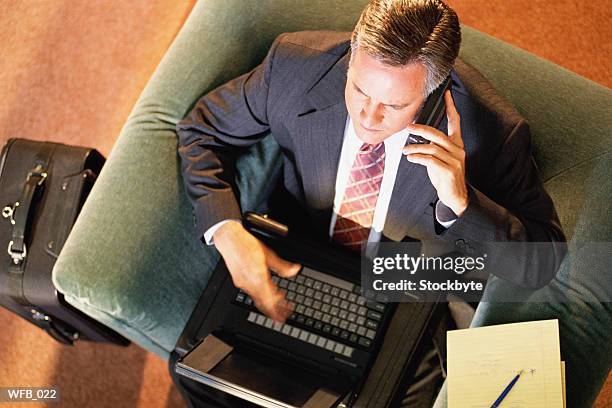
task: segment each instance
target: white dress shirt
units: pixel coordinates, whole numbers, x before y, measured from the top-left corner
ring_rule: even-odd
[[[385,148],[385,155],[384,172],[374,213],[372,227],[368,238],[368,242],[379,242],[381,237],[400,161],[406,159],[402,153],[402,149],[405,145],[409,132],[405,129],[390,136],[384,140]],[[363,143],[356,135],[350,116],[348,116],[345,128],[335,187],[335,194],[333,211],[329,228],[329,235],[331,240],[338,212],[341,206],[345,190],[353,164],[359,150]],[[222,225],[229,220],[219,222],[208,229],[204,235],[205,241],[208,245],[212,245],[214,232]],[[435,212],[437,221],[447,229],[457,220],[441,221],[443,211],[440,207],[441,202],[437,201]]]

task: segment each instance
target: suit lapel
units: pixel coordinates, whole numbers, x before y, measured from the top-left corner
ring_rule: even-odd
[[[297,142],[296,149],[304,159],[304,165],[300,168],[305,196],[308,206],[314,210],[315,216],[321,223],[329,224],[335,193],[335,186],[346,121],[348,116],[344,98],[344,91],[349,54],[340,57],[329,55],[337,61],[330,63],[331,67],[307,93],[306,103],[299,111],[295,126],[300,130],[300,136]]]
[[[401,241],[410,231],[430,203],[434,202],[436,198],[436,192],[428,177],[426,167],[421,165],[409,162],[402,154],[387,214],[383,231],[383,236],[394,241]]]
[[[332,207],[335,193],[335,184],[347,114],[344,104],[335,104],[325,109],[311,113],[309,119],[301,118],[301,127],[300,146],[303,150],[302,154],[305,165],[301,169],[306,197],[310,206],[316,209],[323,209]]]
[[[427,206],[435,204],[437,197],[437,192],[431,183],[425,166],[409,162],[404,155],[402,155],[395,182],[383,232],[383,236],[394,241],[401,241],[413,229],[416,223],[425,210]],[[437,128],[443,132],[446,132],[447,126],[447,120],[445,117]]]

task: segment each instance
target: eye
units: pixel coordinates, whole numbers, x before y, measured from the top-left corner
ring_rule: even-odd
[[[395,111],[399,111],[403,109],[404,109],[404,107],[396,105],[386,105],[385,107],[389,108]]]
[[[358,86],[353,83],[353,87],[354,89],[361,98],[369,98],[369,96],[362,91]]]
[[[363,93],[358,91],[357,90],[357,95],[360,99],[364,100],[369,99],[369,97]]]

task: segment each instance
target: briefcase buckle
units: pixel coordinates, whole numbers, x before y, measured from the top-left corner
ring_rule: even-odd
[[[4,218],[8,218],[11,224],[15,226],[15,220],[13,219],[13,215],[16,208],[17,207],[19,206],[19,202],[14,202],[16,203],[12,206],[9,205],[5,206],[2,210],[2,215]]]
[[[43,167],[39,164],[33,169],[28,173],[27,177],[26,182],[30,180],[30,178],[36,176],[40,177],[40,179],[37,183],[38,186],[42,185],[42,184],[46,179],[48,175],[46,171],[44,171]]]
[[[27,251],[25,243],[24,243],[22,252],[16,251],[13,250],[13,243],[12,239],[9,243],[8,248],[8,253],[11,257],[13,261],[16,265],[20,263],[25,259],[27,255]]]

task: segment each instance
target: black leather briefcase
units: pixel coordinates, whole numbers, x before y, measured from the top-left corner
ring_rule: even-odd
[[[82,339],[126,345],[130,343],[126,339],[68,304],[54,286],[51,277],[52,269],[84,202],[104,163],[104,157],[94,149],[47,142],[41,142],[22,139],[9,139],[0,155],[0,206],[2,213],[0,220],[0,305],[42,328],[55,339],[64,344],[73,344],[78,339]]]

